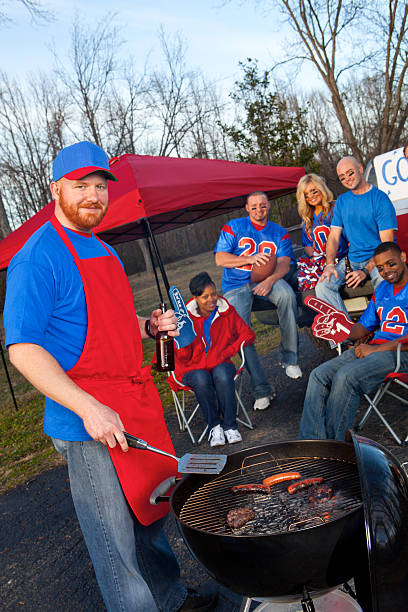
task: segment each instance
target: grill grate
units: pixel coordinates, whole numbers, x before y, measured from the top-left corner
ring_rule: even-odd
[[[268,452],[246,457],[240,468],[215,478],[198,489],[186,500],[180,513],[180,520],[190,527],[216,534],[229,534],[242,536],[267,535],[303,529],[332,521],[361,506],[361,495],[359,478],[356,464],[340,459],[320,457],[274,458]],[[311,504],[308,497],[308,490],[289,495],[287,488],[291,481],[272,486],[270,494],[232,494],[232,487],[239,484],[261,483],[267,477],[283,472],[298,471],[303,479],[321,477],[333,490],[333,499],[317,504]],[[226,515],[231,509],[249,505],[255,512],[256,517],[239,530],[231,529],[226,523]]]

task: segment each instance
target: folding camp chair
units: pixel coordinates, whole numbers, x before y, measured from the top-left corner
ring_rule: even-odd
[[[167,381],[171,389],[179,425],[180,431],[187,431],[191,439],[193,444],[201,443],[208,430],[208,424],[203,430],[197,442],[191,429],[190,425],[199,410],[199,403],[197,403],[191,413],[187,417],[186,410],[186,392],[193,393],[193,389],[183,384],[176,378],[173,371],[167,379]],[[236,386],[235,392],[237,401],[237,421],[249,429],[253,429],[253,425],[240,396],[242,384],[242,374],[245,362],[245,358],[243,349],[245,343],[241,342],[239,354],[241,358],[241,363],[235,374],[234,379]],[[181,390],[181,400],[176,393]],[[242,418],[238,416],[242,412]]]
[[[399,445],[402,445],[402,442],[391,426],[380,411],[378,407],[379,404],[384,395],[389,395],[407,405],[408,405],[408,401],[395,393],[389,390],[392,384],[394,383],[407,390],[408,390],[408,373],[399,373],[400,366],[401,348],[401,344],[407,344],[408,340],[403,340],[398,344],[397,353],[397,360],[395,370],[387,375],[375,393],[372,399],[366,394],[364,394],[365,399],[369,402],[369,407],[361,420],[355,428],[357,432],[360,431],[364,425],[371,412],[374,411],[391,434]],[[408,443],[408,435],[404,438],[404,443]]]

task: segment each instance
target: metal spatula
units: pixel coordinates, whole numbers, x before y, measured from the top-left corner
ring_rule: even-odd
[[[143,450],[148,450],[175,459],[178,463],[178,470],[180,473],[209,474],[219,474],[223,469],[226,463],[227,455],[214,454],[194,454],[188,453],[179,458],[165,451],[156,448],[150,445],[145,441],[134,436],[126,432],[123,432],[128,443],[129,447],[135,448]]]

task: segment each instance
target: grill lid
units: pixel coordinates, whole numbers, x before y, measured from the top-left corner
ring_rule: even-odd
[[[407,609],[408,595],[408,479],[397,459],[384,446],[348,431],[348,440],[353,442],[359,471],[363,501],[370,580],[372,612],[391,612]]]

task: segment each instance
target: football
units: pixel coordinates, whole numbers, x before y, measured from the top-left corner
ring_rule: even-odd
[[[263,264],[253,264],[251,272],[251,282],[255,283],[259,283],[272,274],[275,270],[277,263],[277,258],[275,254],[269,254],[269,258],[267,262]]]

